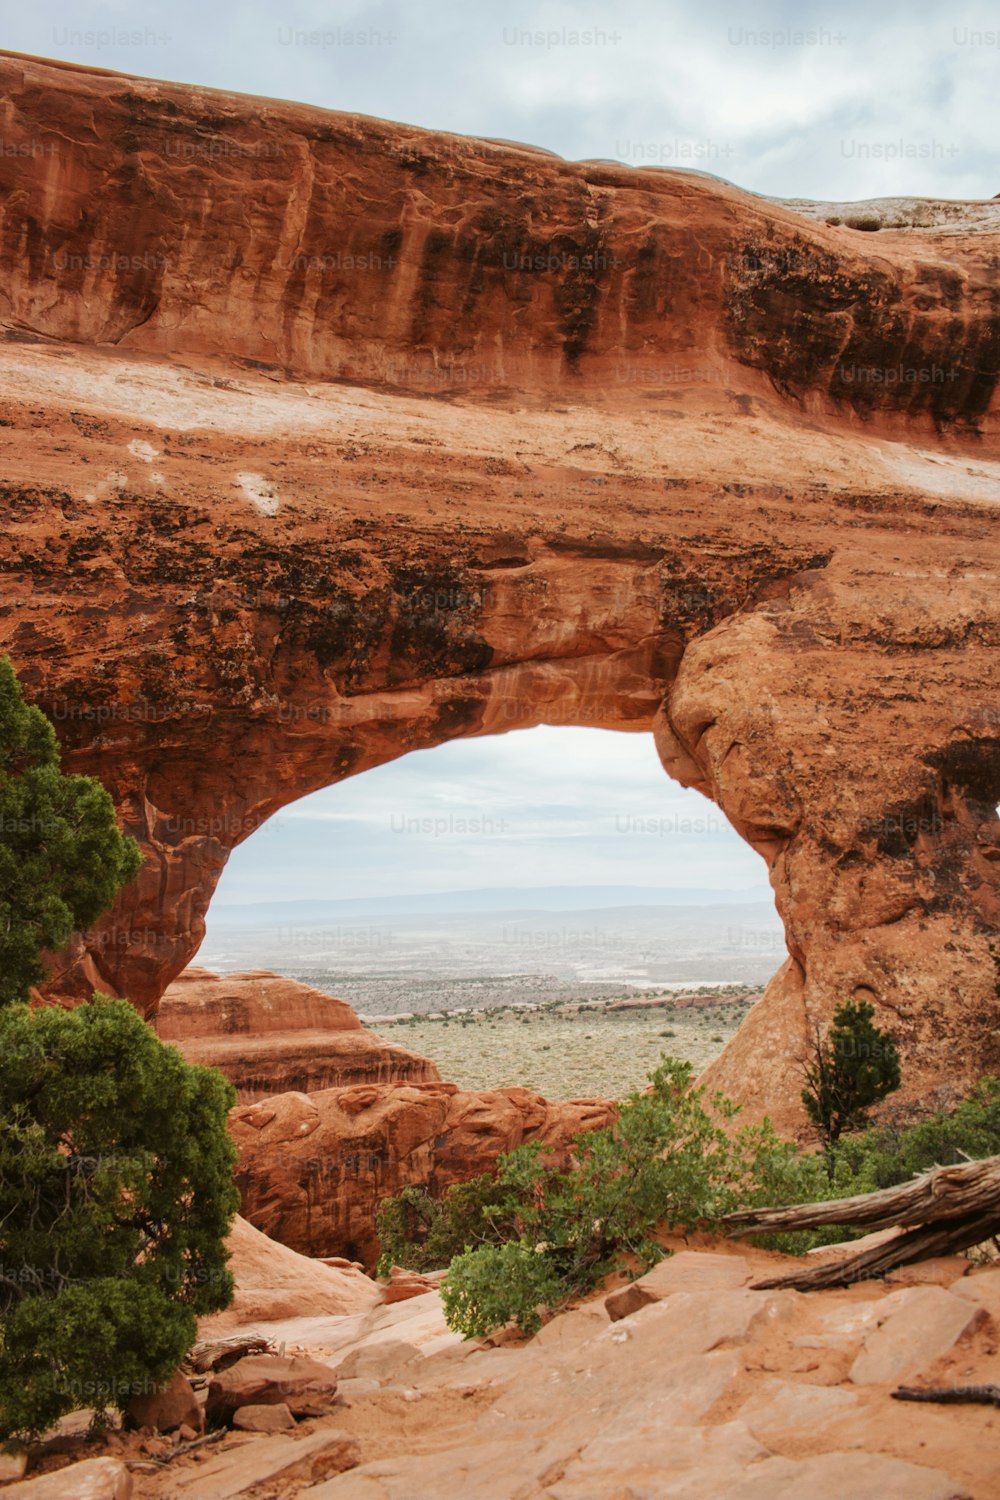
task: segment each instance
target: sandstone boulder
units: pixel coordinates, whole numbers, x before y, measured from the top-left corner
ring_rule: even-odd
[[[292,1429],[296,1426],[296,1420],[286,1403],[270,1404],[258,1404],[238,1407],[233,1414],[232,1423],[234,1428],[250,1432],[271,1433]]]
[[[195,966],[186,970],[165,990],[154,1021],[160,1038],[176,1046],[189,1062],[218,1068],[233,1084],[242,1102],[292,1090],[310,1091],[361,1083],[434,1082],[440,1077],[434,1063],[365,1029],[350,1006],[311,987],[264,970],[221,976]]]
[[[256,1405],[285,1405],[295,1417],[320,1416],[329,1410],[336,1394],[336,1374],[329,1367],[309,1358],[274,1354],[249,1355],[213,1376],[208,1387],[206,1415],[210,1421],[230,1423],[236,1410],[242,1407]]]
[[[187,1377],[177,1369],[162,1390],[149,1395],[133,1396],[128,1403],[127,1416],[134,1427],[149,1428],[161,1433],[171,1433],[185,1425],[200,1433],[204,1426],[204,1412]]]
[[[133,1493],[132,1476],[124,1463],[116,1459],[104,1457],[75,1463],[32,1479],[10,1485],[2,1492],[7,1500],[49,1500],[131,1500]]]
[[[390,1270],[388,1284],[385,1289],[384,1299],[387,1306],[402,1301],[407,1300],[438,1288],[446,1275],[446,1271],[427,1273],[418,1273],[394,1265]]]
[[[0,1485],[7,1485],[21,1479],[25,1473],[27,1461],[27,1452],[23,1449],[14,1449],[4,1446],[0,1451]]]

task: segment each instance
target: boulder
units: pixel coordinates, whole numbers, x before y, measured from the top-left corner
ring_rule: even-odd
[[[26,1470],[27,1458],[26,1450],[8,1445],[0,1449],[0,1485],[7,1485],[22,1478]]]
[[[10,1485],[3,1490],[4,1500],[48,1500],[131,1500],[133,1493],[133,1479],[125,1464],[117,1459],[102,1457],[75,1463],[40,1476]]]
[[[232,1426],[238,1429],[251,1432],[272,1433],[295,1428],[296,1420],[286,1403],[280,1403],[271,1405],[258,1403],[240,1407],[233,1413]]]
[[[285,1405],[294,1417],[320,1416],[330,1410],[336,1394],[337,1376],[330,1367],[307,1357],[272,1354],[249,1355],[212,1377],[208,1389],[206,1416],[213,1423],[230,1423],[236,1410],[242,1407],[256,1405]]]
[[[393,1266],[390,1270],[388,1284],[385,1289],[384,1300],[387,1306],[438,1289],[447,1274],[446,1270],[427,1273],[420,1273]]]
[[[172,1433],[185,1424],[196,1432],[202,1432],[204,1425],[204,1412],[187,1377],[178,1369],[164,1385],[162,1389],[149,1395],[138,1395],[130,1398],[127,1409],[127,1416],[132,1425],[139,1428],[150,1428],[161,1433]]]

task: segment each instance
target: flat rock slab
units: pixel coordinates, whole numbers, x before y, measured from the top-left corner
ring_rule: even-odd
[[[890,1294],[878,1306],[880,1318],[878,1327],[866,1335],[863,1349],[851,1366],[850,1379],[857,1385],[896,1382],[919,1372],[921,1368],[950,1351],[961,1336],[986,1318],[984,1309],[937,1286],[907,1288]]]
[[[669,1480],[657,1491],[635,1491],[634,1500],[705,1500],[709,1492],[714,1500],[971,1500],[970,1496],[944,1473],[881,1455],[852,1452],[833,1452],[801,1461],[778,1458],[766,1460],[722,1488],[709,1491],[699,1489],[697,1476],[677,1487]]]
[[[610,1318],[616,1320],[631,1315],[642,1307],[679,1292],[734,1289],[748,1285],[752,1278],[750,1266],[742,1256],[683,1251],[664,1260],[635,1282],[610,1294],[604,1304]]]
[[[785,1436],[798,1436],[814,1433],[824,1426],[848,1415],[860,1405],[861,1395],[842,1388],[771,1379],[758,1385],[750,1399],[739,1409],[738,1418],[762,1442],[776,1441]]]
[[[121,1461],[110,1458],[96,1458],[77,1463],[38,1477],[18,1482],[4,1488],[3,1492],[4,1500],[58,1500],[131,1500],[133,1485],[131,1474]]]
[[[741,1422],[730,1422],[707,1428],[672,1426],[669,1419],[657,1424],[647,1424],[634,1430],[613,1431],[588,1445],[567,1467],[564,1476],[543,1491],[547,1500],[593,1500],[598,1496],[659,1496],[665,1494],[666,1479],[694,1469],[704,1486],[704,1497],[715,1497],[718,1478],[749,1470],[751,1465],[769,1457],[769,1450],[756,1441]]]
[[[177,1472],[173,1477],[175,1492],[186,1500],[229,1500],[258,1485],[278,1479],[299,1480],[311,1485],[352,1467],[358,1462],[360,1451],[354,1437],[336,1428],[308,1434],[252,1438],[233,1451],[221,1453],[208,1462]]]

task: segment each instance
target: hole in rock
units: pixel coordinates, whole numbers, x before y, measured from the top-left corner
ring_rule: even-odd
[[[235,850],[217,889],[198,963],[222,973],[266,968],[348,1001],[377,1032],[435,1061],[443,1077],[475,1089],[523,1084],[554,1098],[620,1094],[642,1083],[663,1052],[690,1059],[698,1070],[717,1054],[788,953],[762,859],[738,837],[716,805],[667,778],[648,733],[543,726],[418,750],[290,804]]]

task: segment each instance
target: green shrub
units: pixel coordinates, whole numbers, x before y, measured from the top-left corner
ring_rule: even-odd
[[[231,1176],[236,1153],[225,1126],[236,1093],[218,1071],[187,1065],[175,1049],[164,1045],[126,1001],[98,998],[73,1010],[12,1005],[0,1011],[0,1439],[37,1432],[74,1407],[126,1406],[130,1395],[148,1393],[175,1370],[195,1337],[197,1316],[220,1309],[231,1301],[232,1283],[223,1242],[239,1200]]]
[[[436,1255],[464,1240],[463,1253],[452,1259],[444,1296],[449,1325],[468,1333],[484,1333],[513,1317],[526,1332],[537,1326],[537,1305],[553,1306],[591,1288],[626,1257],[642,1272],[654,1264],[664,1253],[653,1232],[662,1227],[685,1230],[716,1225],[723,1214],[739,1206],[801,1201],[820,1183],[816,1159],[801,1157],[795,1147],[778,1139],[769,1124],[731,1133],[709,1115],[691,1079],[691,1065],[667,1058],[651,1076],[650,1090],[627,1097],[613,1125],[578,1135],[571,1167],[557,1168],[551,1151],[538,1142],[522,1145],[500,1159],[496,1181],[477,1179],[466,1198],[449,1194],[436,1209],[411,1193],[384,1205],[380,1221],[393,1234],[382,1262],[400,1262],[414,1228],[425,1235],[422,1252],[433,1233]],[[731,1123],[737,1110],[720,1095],[711,1101],[719,1118]]]
[[[951,1165],[968,1158],[977,1159],[1000,1154],[1000,1078],[989,1077],[980,1081],[966,1100],[950,1113],[941,1111],[926,1120],[907,1127],[877,1126],[840,1142],[836,1152],[831,1196],[839,1197],[875,1191],[902,1183],[939,1165]]]
[[[86,927],[111,905],[119,888],[137,873],[140,863],[139,845],[118,830],[113,802],[104,788],[90,777],[61,774],[59,749],[53,726],[37,708],[26,705],[8,657],[0,657],[0,1005],[28,1000],[31,987],[46,976],[38,955],[45,949],[62,949],[74,931]]]
[[[828,1148],[834,1147],[844,1132],[861,1128],[871,1107],[899,1088],[901,1079],[898,1053],[891,1035],[873,1024],[874,1007],[867,1002],[848,1001],[837,1007],[827,1036],[822,1038],[817,1034],[804,1070],[805,1084],[801,1097],[807,1112]]]
[[[846,226],[859,231],[872,232],[880,230],[883,226],[881,218],[875,215],[857,215],[846,218],[844,222]]]
[[[455,1258],[442,1289],[442,1300],[448,1327],[469,1337],[483,1335],[514,1318],[524,1333],[535,1333],[541,1325],[540,1309],[557,1304],[566,1293],[563,1279],[545,1251],[530,1249],[518,1240],[471,1251]]]
[[[448,1266],[455,1257],[470,1247],[488,1243],[500,1243],[516,1234],[516,1206],[511,1199],[505,1204],[499,1201],[504,1196],[493,1174],[481,1174],[465,1183],[451,1185],[440,1199],[433,1198],[425,1187],[406,1186],[397,1197],[383,1200],[376,1213],[376,1225],[381,1251],[377,1274],[386,1277],[394,1264],[416,1271],[436,1270]]]

